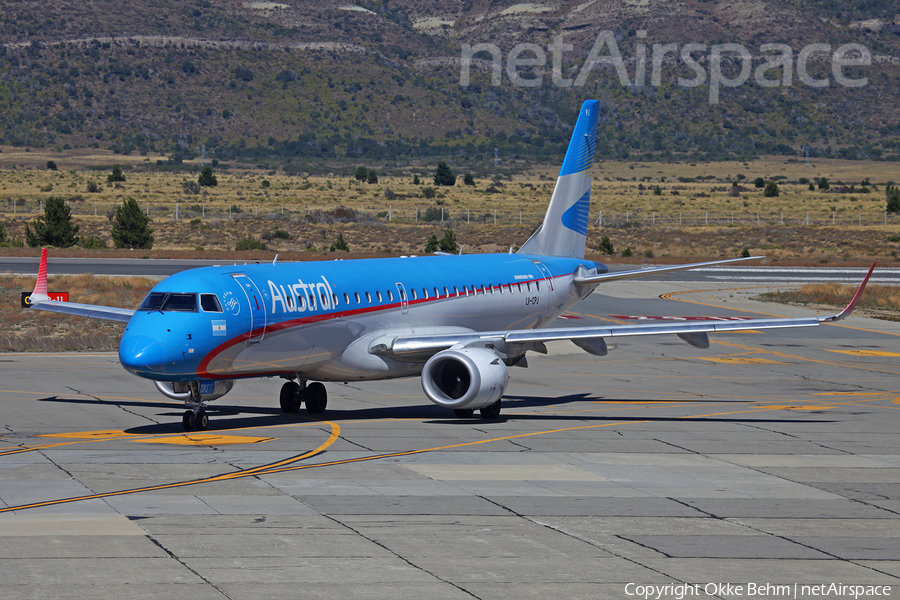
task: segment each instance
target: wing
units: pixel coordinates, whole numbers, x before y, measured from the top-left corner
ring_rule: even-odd
[[[605,282],[636,278],[665,273],[688,270],[710,266],[736,263],[754,260],[759,260],[766,257],[760,256],[756,257],[746,257],[680,265],[657,267],[651,267],[643,269],[624,271],[586,276],[576,276],[574,280],[575,285],[580,286],[594,285]]]
[[[97,319],[128,322],[131,318],[135,311],[131,309],[55,301],[50,299],[47,293],[47,249],[43,248],[42,252],[38,275],[35,287],[28,300],[30,308],[58,313],[74,315]]]
[[[456,346],[488,345],[509,356],[521,355],[528,350],[546,351],[543,344],[549,341],[570,340],[588,352],[597,355],[606,355],[605,338],[674,334],[693,346],[704,348],[709,346],[708,334],[731,331],[809,327],[815,327],[822,323],[842,320],[852,313],[860,298],[874,269],[874,263],[850,303],[838,314],[825,317],[779,318],[768,318],[727,321],[718,320],[650,323],[646,324],[519,330],[492,332],[465,332],[427,336],[398,335],[391,340],[380,340],[379,346],[369,349],[374,354],[390,356],[398,360],[420,360],[440,351]]]

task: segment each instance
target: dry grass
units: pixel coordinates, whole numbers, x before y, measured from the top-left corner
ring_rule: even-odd
[[[760,299],[774,302],[798,305],[814,305],[837,309],[842,308],[848,304],[857,290],[857,286],[830,282],[826,283],[806,284],[798,289],[774,292],[761,295]],[[871,316],[892,320],[900,320],[900,287],[872,284],[867,286],[858,306],[860,309],[871,312]]]
[[[436,199],[425,199],[420,186],[412,185],[413,171],[427,184],[429,165],[409,166],[407,176],[381,176],[379,184],[363,184],[344,176],[298,176],[251,170],[218,172],[219,185],[196,194],[185,193],[184,183],[196,181],[196,174],[139,170],[150,158],[105,155],[97,149],[94,154],[55,159],[63,170],[55,172],[37,168],[0,171],[0,216],[13,236],[24,237],[24,224],[38,215],[41,202],[51,195],[77,196],[70,204],[84,236],[98,236],[111,246],[109,213],[129,195],[149,210],[155,231],[155,250],[147,256],[192,252],[231,259],[236,242],[247,236],[265,240],[271,252],[293,260],[329,257],[322,254],[341,233],[356,254],[375,256],[421,253],[427,236],[453,225],[466,252],[502,252],[523,242],[541,221],[554,184],[558,166],[527,167],[488,194],[491,179],[476,178],[477,185],[440,188]],[[601,236],[610,236],[618,252],[630,246],[638,258],[673,261],[733,256],[744,248],[785,264],[859,264],[876,259],[882,264],[898,264],[900,217],[884,218],[884,183],[897,177],[892,163],[821,160],[811,166],[778,158],[766,158],[746,163],[597,163],[590,220],[594,223],[602,210],[607,226],[590,225],[588,246],[595,249]],[[876,187],[869,192],[828,193],[781,181],[781,196],[767,199],[751,182],[756,177],[786,177],[789,181],[820,176],[858,186],[867,177]],[[117,162],[134,166],[121,186],[106,184],[106,171],[76,170],[85,166]],[[315,219],[316,210],[326,214],[341,206],[362,212],[362,219],[352,223],[334,223]],[[449,222],[423,224],[420,220],[428,208],[449,212]],[[724,181],[745,175],[739,196],[728,195],[732,186]],[[88,180],[101,184],[100,193],[86,193]],[[4,153],[0,160],[38,153]],[[814,223],[811,227],[800,224],[808,211]],[[275,231],[288,232],[290,239],[272,238]],[[39,167],[51,153],[27,164]],[[652,193],[656,184],[663,190],[659,197]],[[701,215],[712,215],[708,226]],[[382,215],[391,209],[392,221]],[[678,177],[697,180],[680,183]],[[181,219],[175,219],[176,202]]]
[[[124,327],[123,323],[80,318],[33,310],[20,308],[21,293],[32,291],[34,284],[34,278],[8,275],[0,275],[0,352],[65,351],[116,351]],[[48,286],[50,291],[69,292],[69,301],[132,308],[137,306],[155,282],[145,278],[103,277],[88,275],[49,277]]]

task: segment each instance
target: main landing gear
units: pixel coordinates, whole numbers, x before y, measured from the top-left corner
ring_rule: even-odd
[[[320,414],[325,411],[327,404],[327,392],[325,386],[319,382],[315,382],[308,384],[302,379],[300,384],[294,381],[288,381],[282,386],[280,394],[280,405],[283,413],[295,413],[299,411],[301,404],[305,403],[307,412],[311,414]]]
[[[184,402],[189,408],[185,412],[183,416],[183,426],[186,431],[203,431],[207,429],[209,422],[209,418],[205,409],[206,405],[202,402],[200,392],[199,382],[190,382],[190,398]]]
[[[501,401],[497,399],[497,401],[487,406],[480,409],[481,417],[484,419],[495,419],[499,417],[501,410]],[[475,409],[466,409],[454,409],[455,416],[462,418],[470,418],[474,415]]]

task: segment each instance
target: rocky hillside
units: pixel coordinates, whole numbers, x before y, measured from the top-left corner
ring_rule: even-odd
[[[66,148],[96,145],[124,153],[162,153],[176,161],[206,151],[211,158],[277,165],[288,170],[304,170],[322,159],[401,163],[438,155],[492,165],[496,147],[501,159],[559,160],[582,99],[593,97],[603,101],[598,153],[603,157],[713,159],[769,154],[801,156],[808,145],[812,155],[897,160],[900,156],[900,113],[891,99],[900,96],[900,15],[894,0],[818,0],[718,1],[610,0],[515,2],[440,0],[365,2],[242,2],[235,0],[135,0],[123,11],[121,3],[104,0],[88,2],[5,1],[0,36],[0,144]],[[845,44],[858,44],[872,64],[831,68],[834,51]],[[590,62],[620,55],[621,68]],[[785,66],[763,64],[787,55]],[[853,50],[843,57],[849,62],[863,55]]]

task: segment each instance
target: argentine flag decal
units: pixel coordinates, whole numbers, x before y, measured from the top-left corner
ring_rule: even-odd
[[[226,325],[226,321],[222,320],[215,320],[211,322],[212,324],[212,336],[225,336],[227,331]]]

